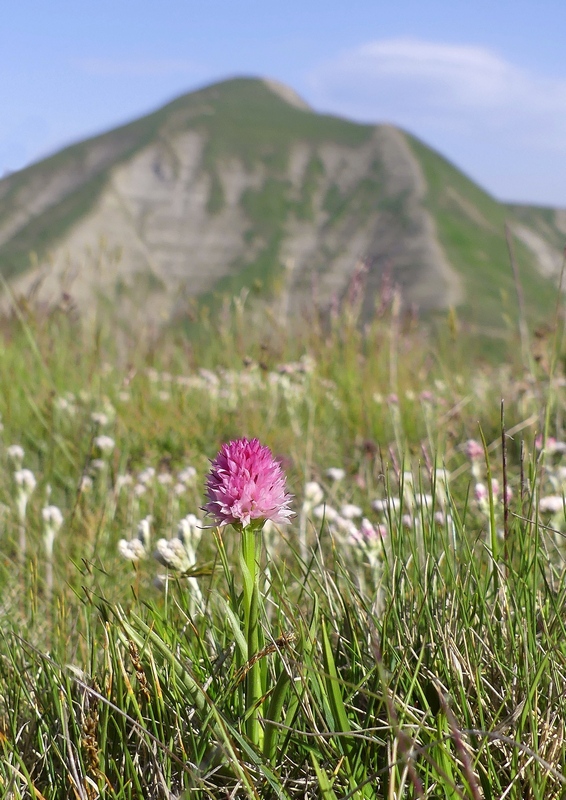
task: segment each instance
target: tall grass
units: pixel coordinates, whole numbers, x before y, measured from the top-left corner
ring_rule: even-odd
[[[0,357],[2,433],[0,496],[1,503],[0,776],[3,796],[13,798],[363,798],[560,798],[566,793],[564,720],[566,716],[564,449],[563,363],[557,335],[549,344],[548,358],[525,370],[516,343],[510,340],[507,361],[498,366],[470,357],[469,343],[452,328],[439,341],[403,319],[395,303],[363,329],[357,321],[357,296],[331,318],[291,329],[273,313],[268,327],[254,334],[242,296],[205,326],[197,345],[171,330],[152,342],[101,326],[88,334],[68,309],[25,309],[4,325]],[[260,650],[250,659],[238,610],[243,586],[235,534],[203,529],[180,567],[171,554],[188,544],[178,524],[190,514],[199,515],[208,463],[222,442],[244,435],[257,436],[281,458],[295,502],[296,521],[286,529],[265,529],[260,558]],[[25,450],[21,465],[37,478],[23,517],[18,511],[13,444]],[[252,668],[263,688],[252,739],[243,685]],[[59,506],[65,519],[49,554],[44,507]],[[482,458],[470,458],[469,439],[484,443]],[[25,557],[20,552],[22,524],[26,535]]]

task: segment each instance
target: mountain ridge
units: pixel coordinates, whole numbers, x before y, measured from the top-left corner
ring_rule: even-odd
[[[404,303],[431,313],[455,306],[476,325],[501,320],[514,290],[505,237],[505,224],[513,231],[517,261],[529,296],[529,309],[536,316],[555,293],[566,211],[499,203],[444,158],[411,135],[391,125],[364,125],[313,111],[289,88],[265,79],[235,78],[188,93],[138,120],[73,145],[0,181],[0,269],[17,294],[38,286],[42,297],[56,297],[67,284],[80,309],[89,310],[96,298],[147,311],[148,317],[159,321],[182,316],[196,299],[209,304],[222,293],[238,293],[243,287],[259,298],[281,296],[286,306],[298,312],[313,302],[313,286],[323,308],[345,293],[361,259],[367,264],[364,316],[372,315],[385,275],[401,287]]]

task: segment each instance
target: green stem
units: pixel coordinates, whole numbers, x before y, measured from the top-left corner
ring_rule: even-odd
[[[261,675],[261,664],[254,659],[260,649],[260,633],[258,621],[259,615],[259,579],[257,567],[258,548],[261,529],[251,525],[242,530],[241,541],[241,563],[243,578],[243,611],[244,633],[248,648],[248,662],[250,666],[245,679],[245,699],[246,731],[251,742],[256,746],[260,745],[262,737],[262,731],[259,722],[259,702],[262,696]]]

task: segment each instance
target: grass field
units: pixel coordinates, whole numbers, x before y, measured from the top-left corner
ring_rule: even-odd
[[[273,313],[263,333],[250,329],[242,297],[202,324],[198,345],[171,331],[153,339],[102,324],[87,333],[69,308],[32,309],[21,304],[3,324],[0,357],[1,469],[0,794],[7,798],[322,798],[326,800],[416,798],[559,798],[566,795],[565,462],[563,326],[560,311],[546,337],[526,341],[510,330],[500,364],[481,361],[452,318],[433,335],[400,316],[395,301],[362,330],[357,323],[360,298],[354,293],[330,321],[313,318],[289,331]],[[259,438],[281,461],[295,514],[289,526],[265,525],[252,556],[259,592],[251,609],[243,534],[230,526],[215,529],[203,515],[205,477],[220,445],[243,436]]]

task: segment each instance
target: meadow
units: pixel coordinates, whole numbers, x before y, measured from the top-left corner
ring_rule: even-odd
[[[0,794],[7,798],[145,798],[322,798],[326,800],[421,798],[558,798],[566,796],[566,644],[565,517],[566,457],[563,326],[560,308],[546,331],[511,330],[497,345],[497,359],[462,330],[453,314],[429,328],[402,313],[395,293],[368,324],[360,325],[361,294],[354,291],[331,316],[289,325],[266,307],[264,327],[252,324],[244,293],[200,321],[198,340],[174,330],[146,332],[107,320],[85,327],[67,299],[51,309],[21,302],[1,324],[0,573]],[[223,443],[256,436],[278,459],[293,498],[290,524],[267,523],[250,541],[237,526],[216,527],[204,513],[206,475]]]

